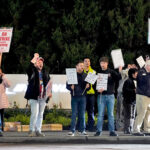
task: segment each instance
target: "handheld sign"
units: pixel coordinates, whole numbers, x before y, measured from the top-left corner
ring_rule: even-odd
[[[13,28],[0,28],[0,53],[9,52],[11,42],[12,36],[12,34]]]
[[[121,49],[115,49],[117,50],[113,50],[111,51],[111,55],[113,62],[114,68],[116,69],[120,67],[120,66],[124,67],[124,61]]]
[[[89,72],[85,79],[85,81],[91,84],[95,84],[96,81],[98,77],[97,75],[90,72]]]
[[[68,84],[78,84],[77,75],[76,68],[66,68],[66,70],[67,80]]]
[[[97,90],[102,89],[104,89],[106,92],[107,88],[108,78],[108,74],[106,74],[98,73],[97,83],[96,88]]]
[[[136,60],[138,63],[141,69],[145,64],[145,62],[142,56],[138,57]]]

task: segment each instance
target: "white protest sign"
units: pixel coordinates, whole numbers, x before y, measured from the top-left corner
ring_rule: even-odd
[[[77,75],[77,73],[76,68],[66,68],[67,82],[69,84],[78,84]]]
[[[89,72],[85,79],[85,81],[91,84],[95,84],[96,81],[98,77],[97,75],[90,72]]]
[[[148,20],[148,44],[150,44],[150,17]]]
[[[12,34],[13,28],[0,28],[0,53],[9,52],[11,42],[12,36]]]
[[[96,88],[98,90],[100,89],[104,89],[106,92],[107,88],[108,78],[108,74],[98,73],[97,83]]]
[[[141,69],[145,64],[145,62],[142,56],[138,57],[136,60],[138,63]]]
[[[115,49],[117,50],[112,50],[111,53],[112,58],[114,67],[115,69],[120,67],[120,66],[124,67],[124,61],[121,49]]]

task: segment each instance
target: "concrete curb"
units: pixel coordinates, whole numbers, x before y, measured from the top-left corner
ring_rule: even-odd
[[[73,137],[67,136],[67,134],[68,132],[61,131],[63,132],[45,132],[46,136],[44,137],[28,137],[28,135],[27,133],[9,132],[4,133],[4,137],[0,137],[0,143],[6,143],[31,144],[150,144],[150,136],[140,137],[142,136],[133,136],[131,135],[127,136],[120,132],[118,137],[111,137],[109,136],[109,132],[105,132],[101,137],[96,137],[92,135],[94,135],[94,131],[93,133],[89,133],[88,132],[89,136],[85,136],[77,135]]]

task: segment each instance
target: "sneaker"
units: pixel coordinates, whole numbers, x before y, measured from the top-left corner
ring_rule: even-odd
[[[38,131],[36,131],[36,136],[41,137],[45,137],[45,134]]]
[[[3,136],[3,132],[1,130],[0,133],[0,137]]]
[[[150,136],[150,132],[144,132],[143,134],[146,136]]]
[[[137,132],[132,134],[135,136],[145,136],[145,134],[140,132]]]
[[[84,131],[80,133],[82,134],[80,135],[87,136],[89,135]]]
[[[131,132],[129,131],[124,131],[124,134],[131,134]]]
[[[68,136],[74,136],[76,134],[74,132],[70,132],[69,131]]]
[[[98,131],[93,135],[96,136],[101,136],[102,134],[102,132]]]
[[[118,136],[118,134],[113,131],[111,133],[110,131],[110,136]]]
[[[36,135],[35,131],[29,131],[28,136],[31,137],[36,137]]]

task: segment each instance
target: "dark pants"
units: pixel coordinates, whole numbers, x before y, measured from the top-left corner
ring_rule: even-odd
[[[133,104],[128,104],[124,103],[124,131],[127,132],[133,132],[133,126],[135,118],[135,113],[136,107],[135,106],[137,105]]]
[[[3,132],[4,130],[4,109],[0,109],[1,121],[1,126]]]
[[[86,108],[88,116],[87,129],[89,130],[93,130],[94,124],[95,120],[94,122],[94,113],[95,99],[95,95],[91,94],[87,94],[86,97]]]
[[[79,119],[78,123],[79,125],[78,129],[79,128],[78,130],[81,132],[85,131],[85,114],[86,100],[85,96],[75,96],[77,97],[72,97],[71,101],[72,115],[71,120],[72,118],[71,123],[71,131],[74,132],[75,132],[76,122],[76,118],[78,115],[78,121]]]

